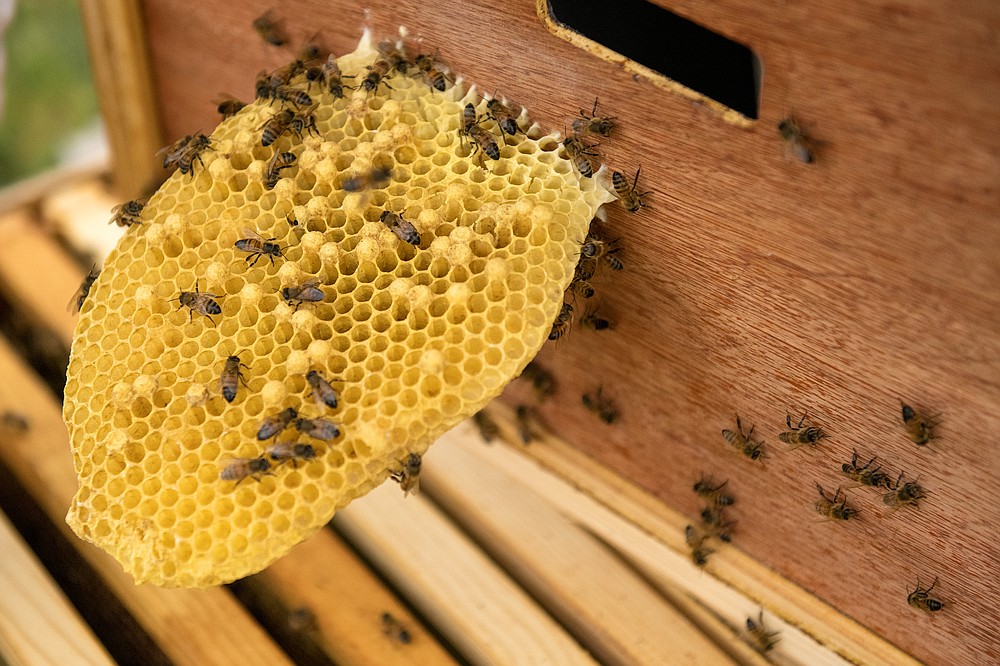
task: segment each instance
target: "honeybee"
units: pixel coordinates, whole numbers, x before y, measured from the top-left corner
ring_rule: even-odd
[[[575,269],[573,281],[586,282],[593,277],[596,272],[598,261],[585,256],[582,253]]]
[[[614,126],[614,121],[615,117],[600,117],[596,115],[596,110],[599,102],[596,97],[591,114],[587,116],[584,111],[580,109],[580,118],[574,120],[572,124],[573,129],[576,134],[583,135],[589,133],[609,137]]]
[[[700,515],[703,523],[708,529],[710,535],[714,536],[727,543],[731,541],[731,537],[727,529],[736,523],[732,521],[723,521],[723,515],[724,507],[717,505],[704,508]]]
[[[603,421],[608,424],[613,424],[619,418],[619,414],[611,401],[603,396],[603,388],[599,386],[594,394],[587,393],[582,396],[582,402],[585,407]]]
[[[814,426],[802,427],[807,415],[803,415],[796,426],[792,426],[791,415],[786,415],[786,424],[789,430],[778,435],[779,440],[791,445],[795,448],[807,444],[814,445],[821,439],[828,436],[820,427]]]
[[[570,303],[564,302],[560,312],[556,317],[553,324],[552,329],[548,337],[549,340],[557,340],[567,333],[571,324],[573,307]]]
[[[575,279],[571,281],[568,291],[575,297],[578,297],[588,299],[594,296],[596,292],[595,290],[589,281]]]
[[[884,473],[880,471],[880,466],[870,467],[876,460],[877,456],[873,456],[869,461],[862,466],[858,467],[858,454],[856,450],[852,453],[852,462],[841,464],[842,474],[859,484],[876,487],[881,486],[889,487],[889,477]]]
[[[317,105],[302,110],[295,114],[288,128],[298,137],[301,139],[303,132],[307,132],[319,136],[320,134],[315,122],[315,117],[314,112]]]
[[[289,40],[284,30],[273,17],[273,9],[269,9],[265,13],[254,20],[252,24],[254,30],[269,44],[280,47],[288,43]]]
[[[437,68],[436,55],[419,54],[415,59],[414,63],[421,73],[426,83],[431,87],[439,91],[445,91],[447,78],[442,71]]]
[[[283,101],[287,101],[298,107],[309,107],[313,105],[313,101],[310,95],[304,90],[288,85],[279,85],[274,90],[275,97]]]
[[[384,224],[401,240],[415,246],[419,245],[420,241],[420,233],[415,229],[414,225],[397,214],[391,211],[383,211],[380,217],[380,221]]]
[[[277,442],[266,448],[265,453],[268,457],[279,465],[290,461],[296,468],[298,460],[307,461],[315,459],[316,455],[313,445],[294,442]]]
[[[206,292],[204,293],[200,292],[198,282],[196,282],[196,292],[191,292],[181,291],[179,297],[171,300],[179,300],[179,306],[185,306],[189,308],[189,321],[193,321],[193,314],[196,312],[205,316],[215,325],[214,319],[210,316],[221,314],[221,306],[213,299],[221,297],[218,295]]]
[[[270,470],[271,466],[269,460],[262,456],[257,458],[239,458],[231,460],[220,472],[220,479],[226,481],[236,481],[236,486],[248,477],[260,482],[260,477],[266,474],[271,474]]]
[[[292,167],[297,159],[296,154],[289,152],[276,152],[269,162],[265,176],[265,182],[267,189],[273,189],[277,182],[281,177],[280,172],[284,169]]]
[[[500,429],[490,416],[487,411],[484,409],[477,412],[473,415],[473,419],[482,437],[487,443],[491,443],[494,439],[500,435]]]
[[[938,580],[937,577],[929,588],[922,588],[918,577],[915,591],[908,592],[907,602],[908,604],[925,612],[930,613],[937,612],[943,609],[945,603],[930,596],[930,592],[935,586]]]
[[[320,282],[319,278],[313,278],[303,282],[299,285],[282,288],[281,293],[283,299],[290,304],[294,304],[296,311],[303,302],[320,302],[324,300],[325,294],[318,286]]]
[[[580,320],[580,324],[586,328],[593,331],[610,330],[613,328],[613,323],[609,320],[598,315],[596,309],[588,309]]]
[[[612,175],[612,183],[619,200],[628,212],[636,212],[642,207],[646,205],[642,198],[650,194],[649,191],[640,193],[636,191],[638,180],[641,170],[641,165],[637,170],[631,186],[630,186],[624,174],[618,171],[614,171]]]
[[[193,173],[193,165],[195,158],[204,166],[201,154],[205,149],[211,147],[211,139],[200,132],[193,135],[186,136],[171,145],[164,148],[157,152],[158,156],[163,154],[163,168],[167,169],[175,165],[182,174]]]
[[[389,168],[374,168],[350,177],[344,180],[342,185],[342,189],[347,192],[357,192],[368,189],[375,189],[385,187],[389,182],[393,171]]]
[[[827,519],[834,520],[848,520],[857,515],[860,511],[847,506],[847,498],[837,501],[841,494],[841,488],[838,487],[832,499],[827,497],[822,487],[817,482],[816,487],[820,495],[820,499],[816,501],[814,505],[816,512],[827,517]]]
[[[288,407],[280,412],[265,419],[259,429],[257,435],[257,439],[262,441],[275,437],[285,430],[298,415],[297,410],[293,407]]]
[[[398,46],[390,41],[383,41],[378,44],[378,50],[380,54],[390,65],[390,69],[393,69],[401,74],[406,74],[411,64],[408,56],[405,51],[405,48],[401,45]]]
[[[283,249],[276,243],[272,242],[275,238],[264,238],[254,231],[248,228],[242,228],[243,238],[235,242],[236,249],[245,252],[249,253],[244,261],[250,262],[250,266],[255,265],[261,256],[267,256],[273,265],[274,263],[274,257],[283,257]]]
[[[795,120],[791,118],[785,118],[779,122],[778,129],[780,135],[797,159],[807,164],[815,162],[815,155],[813,143]]]
[[[900,401],[902,414],[902,419],[911,440],[919,446],[925,446],[930,440],[936,437],[931,430],[938,424],[937,418],[941,415],[926,416],[908,405]]]
[[[763,621],[763,611],[762,609],[756,621],[751,618],[747,618],[746,623],[746,628],[751,641],[751,645],[758,651],[762,653],[770,651],[779,641],[776,637],[781,632],[768,632]]]
[[[312,389],[312,394],[318,405],[321,403],[332,409],[336,409],[338,405],[338,397],[336,392],[328,381],[321,376],[316,370],[310,370],[306,375],[306,379]]]
[[[477,122],[478,116],[475,108],[472,103],[467,103],[463,110],[463,131],[466,131]]]
[[[415,453],[410,453],[402,464],[402,468],[398,471],[394,471],[390,473],[391,478],[398,483],[406,496],[412,491],[415,495],[419,489],[419,479],[422,463],[422,459],[420,455]]]
[[[274,143],[284,132],[288,130],[292,122],[295,118],[295,113],[289,109],[282,109],[257,128],[262,130],[261,141],[261,145],[265,147]]]
[[[383,634],[393,640],[402,644],[408,644],[412,642],[412,636],[405,626],[389,612],[382,612],[380,619]]]
[[[265,100],[273,100],[274,96],[274,88],[280,84],[273,82],[271,75],[265,71],[259,71],[255,81],[255,98],[260,101]]]
[[[111,209],[113,216],[108,224],[116,224],[121,227],[129,227],[141,223],[140,215],[148,199],[137,199],[128,201],[118,205]]]
[[[883,495],[883,503],[895,509],[908,505],[918,506],[918,500],[925,497],[923,489],[916,480],[901,484],[904,474],[901,472],[894,485],[890,486],[886,484],[890,491]]]
[[[582,176],[589,178],[593,176],[593,165],[588,157],[600,155],[592,150],[598,144],[589,144],[582,139],[579,135],[573,134],[565,139],[563,143],[567,156]]]
[[[555,393],[556,389],[555,380],[552,374],[543,368],[536,361],[532,361],[527,364],[521,376],[530,381],[538,397],[539,401],[543,401]]]
[[[496,160],[500,159],[500,150],[498,145],[490,133],[477,124],[473,123],[465,128],[464,135],[469,138],[470,143],[473,147],[473,154],[478,151],[482,152],[492,159]]]
[[[339,436],[341,432],[339,427],[334,423],[324,419],[316,418],[312,419],[299,417],[295,421],[295,427],[299,432],[320,440],[327,441],[335,439]]]
[[[245,103],[231,95],[227,93],[223,93],[212,102],[217,104],[217,110],[224,120],[235,115],[241,110],[246,107]]]
[[[712,479],[703,475],[693,486],[694,492],[699,496],[717,506],[729,506],[733,504],[734,500],[731,496],[727,495],[722,492],[723,488],[727,485],[728,480],[723,482],[717,486],[713,485]]]
[[[692,561],[699,567],[704,567],[707,563],[707,557],[716,551],[704,545],[708,535],[698,531],[693,525],[687,525],[685,529],[685,537],[687,545],[691,548]]]
[[[353,78],[353,76],[342,75],[336,57],[331,53],[322,67],[323,80],[328,91],[337,99],[344,98],[343,90],[344,86],[342,79],[346,78]]]
[[[239,355],[229,355],[225,362],[224,368],[220,377],[220,385],[223,396],[227,402],[232,402],[236,397],[239,384],[247,385],[240,368],[245,368],[250,369],[250,367],[242,362]]]
[[[740,418],[737,414],[736,417],[737,431],[733,431],[728,429],[722,429],[722,435],[727,441],[744,455],[752,460],[756,460],[763,459],[764,455],[763,448],[763,442],[753,440],[754,425],[748,432],[744,434]]]
[[[516,120],[516,116],[512,110],[495,97],[487,102],[487,106],[488,114],[496,121],[502,132],[514,136],[520,129]]]
[[[94,265],[90,269],[78,288],[71,298],[67,305],[67,311],[75,315],[80,311],[93,285],[101,271]]]
[[[392,64],[380,55],[373,64],[367,67],[368,73],[360,85],[368,93],[377,91],[379,85],[385,85],[391,88],[388,83],[383,80],[392,68]]]
[[[537,437],[534,427],[534,422],[536,415],[535,408],[529,405],[520,404],[516,407],[517,429],[518,435],[522,442],[527,445],[534,441]]]

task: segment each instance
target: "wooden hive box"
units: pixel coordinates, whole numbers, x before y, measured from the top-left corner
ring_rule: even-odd
[[[992,590],[1000,572],[1000,509],[993,499],[1000,458],[989,438],[1000,429],[1000,223],[1000,131],[996,122],[1000,90],[1000,10],[984,0],[953,7],[925,1],[759,4],[734,0],[654,3],[750,48],[760,63],[759,117],[740,116],[580,38],[550,20],[546,2],[356,3],[298,0],[279,9],[289,31],[303,40],[317,33],[335,54],[352,50],[364,25],[378,36],[395,36],[401,24],[465,79],[523,104],[540,125],[560,130],[596,97],[619,126],[600,147],[602,161],[631,175],[640,164],[649,206],[634,215],[611,205],[606,226],[619,239],[626,270],[594,279],[600,309],[616,323],[612,331],[575,330],[538,357],[558,377],[559,392],[541,407],[540,418],[555,437],[528,447],[528,453],[599,502],[575,519],[598,524],[606,506],[683,553],[683,523],[697,519],[700,505],[690,486],[703,472],[727,483],[736,498],[732,547],[724,547],[707,573],[853,662],[898,664],[904,653],[929,664],[992,663],[1000,660],[1000,607]],[[282,65],[292,52],[268,49],[248,27],[271,3],[84,2],[122,194],[133,195],[157,176],[148,157],[160,146],[218,121],[211,100],[224,91],[249,99],[255,73]],[[919,505],[890,513],[876,492],[849,491],[861,517],[844,525],[820,521],[813,509],[817,482],[830,491],[847,481],[837,473],[855,449],[864,461],[876,454],[886,472],[919,478],[928,495]],[[818,141],[815,164],[800,163],[784,146],[775,127],[793,113]],[[805,414],[831,435],[818,445],[794,450],[776,439],[787,417]],[[932,441],[921,448],[908,439],[900,417],[900,399],[941,418]],[[737,416],[765,442],[764,462],[743,458],[721,437]],[[946,609],[931,616],[906,605],[908,590],[935,579]],[[611,426],[586,412],[580,397],[599,388],[618,405],[621,418]],[[486,543],[491,537],[480,513],[455,509],[454,519]],[[439,496],[460,506],[459,482],[441,481]],[[527,389],[514,383],[499,413],[527,399]],[[519,551],[492,555],[516,571]],[[606,21],[629,24],[611,1]],[[633,551],[614,545],[640,565],[644,541]],[[486,492],[484,501],[516,501]],[[263,575],[287,575],[280,563]],[[530,474],[514,462],[508,473]]]

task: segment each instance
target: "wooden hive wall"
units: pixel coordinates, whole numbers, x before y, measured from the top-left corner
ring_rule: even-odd
[[[640,164],[651,207],[634,216],[612,206],[608,226],[621,240],[626,271],[597,278],[597,300],[618,327],[604,334],[575,328],[567,340],[544,349],[540,359],[558,375],[560,393],[541,410],[547,426],[589,456],[694,518],[699,509],[690,484],[703,471],[731,481],[736,546],[924,661],[951,664],[1000,659],[995,633],[1000,612],[990,592],[1000,572],[996,536],[1000,507],[990,501],[1000,458],[988,435],[1000,429],[1000,252],[1000,131],[995,118],[1000,94],[1000,6],[985,0],[955,5],[925,1],[765,4],[731,0],[656,3],[751,47],[764,65],[759,121],[743,125],[559,38],[546,28],[532,1],[455,3],[371,2],[362,5],[301,0],[281,6],[287,25],[301,40],[318,32],[335,53],[352,49],[365,22],[379,35],[394,35],[400,23],[468,80],[522,103],[541,125],[560,129],[597,95],[621,129],[600,147],[607,163],[630,173]],[[250,98],[256,71],[275,68],[291,56],[265,47],[247,26],[273,3],[145,1],[143,9],[164,137],[170,140],[217,122],[211,99],[223,91]],[[878,455],[888,472],[918,475],[930,494],[922,506],[888,515],[875,493],[850,492],[863,517],[852,524],[817,523],[815,482],[832,489],[844,480],[835,473],[855,448],[864,456]],[[774,127],[789,112],[803,120],[821,143],[818,163],[804,166],[784,150]],[[833,435],[816,450],[786,451],[777,439],[787,413],[808,413]],[[899,398],[943,416],[937,439],[923,449],[908,441],[899,419]],[[765,465],[745,460],[725,444],[719,430],[733,427],[736,412],[766,440]],[[906,606],[906,591],[918,578],[937,578],[948,611],[931,618]],[[583,410],[579,395],[600,385],[621,407],[621,422],[605,427]],[[609,21],[624,20],[609,2]],[[522,400],[515,386],[507,401]]]

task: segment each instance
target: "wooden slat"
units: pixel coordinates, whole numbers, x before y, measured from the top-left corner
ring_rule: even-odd
[[[853,663],[890,666],[919,663],[910,656],[740,551],[740,526],[734,527],[733,546],[715,545],[717,552],[710,556],[706,574],[690,564],[683,533],[684,526],[694,521],[663,506],[659,501],[557,439],[543,436],[529,446],[475,446],[456,429],[443,437],[440,443],[452,441],[468,450],[481,465],[502,470],[534,490],[569,520],[585,526],[623,555],[661,589],[690,596],[733,627],[742,627],[746,617],[756,616],[761,604],[768,610],[768,625],[782,632],[782,642],[776,650],[788,663],[823,664]],[[514,438],[512,413],[495,404],[490,408],[512,442]]]
[[[28,547],[13,528],[4,514],[0,512],[0,591],[0,663],[12,666],[48,666],[52,664],[79,664],[98,665],[115,663],[73,608]]]
[[[484,449],[468,423],[444,435],[425,458],[422,479],[428,494],[439,503],[537,598],[603,662],[611,664],[730,664],[724,652],[706,638],[686,617],[657,594],[602,543],[578,525],[568,521],[532,489],[530,485],[475,457],[466,444],[473,443]]]
[[[384,664],[439,666],[456,663],[405,606],[377,580],[363,562],[329,530],[322,530],[260,573],[245,580],[242,584],[263,586],[284,612],[303,613],[315,620],[315,631],[305,632],[332,661],[341,666],[378,666]],[[411,642],[404,644],[383,632],[382,614],[387,612],[402,623],[410,635]]]
[[[560,626],[474,544],[421,495],[404,498],[399,488],[387,483],[338,513],[331,523],[398,587],[464,658],[475,664],[594,664],[593,660]]]

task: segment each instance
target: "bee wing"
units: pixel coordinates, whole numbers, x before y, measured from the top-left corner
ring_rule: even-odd
[[[74,293],[67,304],[66,309],[70,314],[75,315],[79,313],[81,305],[80,298],[83,292],[82,284]]]
[[[304,281],[300,284],[300,288],[304,289],[311,288],[317,288],[321,284],[321,280],[318,278],[311,278]]]
[[[256,232],[249,228],[245,227],[240,230],[244,238],[249,239],[257,240],[263,242],[266,240]]]

